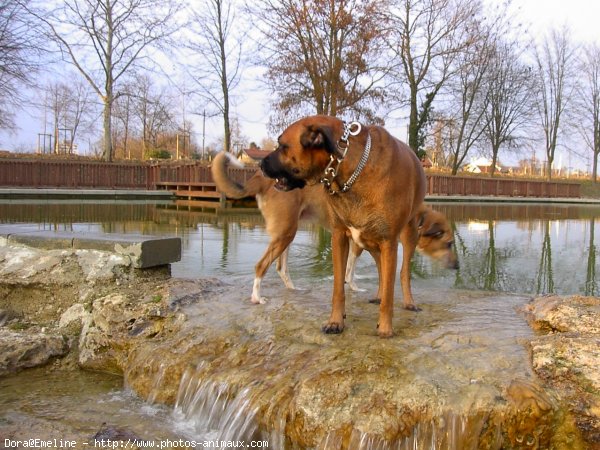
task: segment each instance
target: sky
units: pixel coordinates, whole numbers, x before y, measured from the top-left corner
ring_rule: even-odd
[[[513,0],[513,8],[516,15],[533,37],[540,37],[552,27],[560,27],[564,24],[569,26],[575,41],[600,41],[600,29],[597,24],[600,13],[600,0]],[[242,130],[242,134],[252,141],[259,143],[268,136],[267,126],[268,118],[268,101],[266,93],[256,87],[257,83],[253,82],[259,75],[256,69],[248,69],[244,75],[246,80],[243,94],[234,107],[234,113],[238,116]],[[40,118],[32,117],[25,113],[20,113],[18,117],[19,133],[10,135],[0,130],[0,149],[35,148],[38,134],[42,126]],[[216,142],[222,134],[222,125],[217,117],[206,121],[206,144]],[[402,140],[406,140],[406,121],[402,118],[388,120],[386,126],[390,132]],[[202,143],[202,120],[200,116],[188,114],[187,119],[192,120],[197,142]],[[572,165],[583,168],[587,161],[572,161]],[[492,5],[502,0],[483,0]],[[536,157],[542,157],[543,151],[539,150]]]

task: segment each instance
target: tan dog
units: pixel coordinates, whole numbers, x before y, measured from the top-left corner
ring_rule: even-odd
[[[213,178],[219,190],[230,198],[238,199],[255,196],[266,224],[266,228],[271,240],[264,254],[255,266],[255,276],[251,299],[252,303],[264,303],[265,299],[260,294],[261,282],[271,264],[277,259],[277,271],[287,288],[294,289],[294,285],[288,273],[287,266],[289,247],[295,236],[300,221],[311,221],[330,229],[327,219],[327,194],[320,184],[287,192],[278,191],[274,188],[275,180],[266,177],[259,171],[243,186],[230,179],[227,173],[227,167],[231,165],[243,167],[230,153],[219,153],[213,161],[211,168]],[[418,212],[418,226],[419,238],[417,249],[435,260],[439,261],[447,268],[458,268],[458,263],[453,248],[453,233],[447,220],[444,215],[423,205]],[[354,280],[354,272],[356,260],[363,250],[351,241],[351,249],[348,259],[345,280],[351,290],[360,291]]]
[[[392,322],[395,272],[397,267],[398,238],[403,244],[403,258],[401,280],[405,309],[416,310],[410,286],[410,264],[418,239],[417,213],[423,201],[426,189],[425,176],[420,161],[408,146],[393,137],[380,126],[365,126],[355,123],[348,125],[336,118],[327,116],[311,116],[295,122],[280,135],[277,149],[262,161],[261,168],[265,175],[276,180],[275,188],[286,191],[322,183],[330,194],[327,198],[330,224],[332,228],[332,247],[334,278],[331,316],[322,329],[326,333],[341,333],[344,328],[345,306],[344,278],[349,250],[348,237],[375,257],[379,273],[380,305],[378,332],[381,337],[389,337],[393,335]]]

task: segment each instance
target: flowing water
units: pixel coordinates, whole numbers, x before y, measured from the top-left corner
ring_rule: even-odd
[[[551,293],[596,295],[598,291],[595,232],[600,207],[588,206],[500,204],[445,204],[432,205],[449,217],[455,231],[456,250],[462,267],[457,271],[446,271],[418,255],[413,263],[414,293],[424,312],[416,316],[397,313],[395,320],[410,346],[400,355],[410,368],[410,376],[421,381],[423,390],[431,383],[457,393],[455,398],[444,399],[464,412],[479,399],[496,394],[479,386],[505,383],[516,376],[528,380],[531,376],[523,340],[531,336],[529,328],[514,309],[532,295]],[[130,393],[119,378],[89,373],[33,370],[0,380],[0,438],[72,438],[82,442],[106,428],[104,436],[122,429],[136,437],[158,443],[178,439],[201,442],[213,440],[255,442],[257,447],[283,448],[285,423],[263,432],[255,416],[256,396],[267,395],[258,384],[235,390],[225,378],[207,377],[207,369],[200,360],[196,368],[184,371],[174,409],[154,403],[167,366],[158,366],[152,392],[145,403]],[[259,213],[243,211],[219,213],[167,204],[130,203],[16,202],[0,202],[0,223],[34,224],[40,229],[181,236],[183,244],[183,259],[171,267],[174,278],[217,277],[236,287],[240,298],[222,298],[219,302],[223,315],[250,296],[254,265],[269,242]],[[289,261],[291,276],[300,291],[286,291],[273,269],[268,272],[263,293],[271,300],[264,310],[275,317],[282,311],[325,318],[328,310],[331,281],[331,259],[328,233],[311,225],[302,226],[293,244]],[[443,420],[419,423],[407,438],[396,443],[394,448],[469,448],[468,432],[483,426],[477,418],[448,411]],[[357,270],[358,284],[368,292],[348,294],[350,326],[343,336],[366,345],[386,347],[377,340],[370,342],[376,315],[363,301],[377,289],[377,277],[370,256],[360,258]],[[278,324],[262,324],[257,318],[252,332],[275,336],[275,342],[286,342],[294,332],[307,347],[322,346],[311,358],[336,358],[341,348],[327,348],[328,342],[318,331],[318,319],[305,326],[294,326],[284,335],[277,335]],[[357,429],[352,432],[349,448],[366,449],[388,448],[381,442]],[[338,448],[342,438],[331,432],[318,445],[319,449]],[[291,377],[284,369],[271,375],[283,383],[307,382],[305,378]],[[386,357],[375,352],[370,363],[376,366]],[[525,434],[519,438],[525,442],[533,437]]]

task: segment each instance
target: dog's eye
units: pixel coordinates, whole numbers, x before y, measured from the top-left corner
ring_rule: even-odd
[[[438,238],[442,236],[445,233],[442,231],[437,231],[437,232],[433,234],[434,239],[435,238]]]

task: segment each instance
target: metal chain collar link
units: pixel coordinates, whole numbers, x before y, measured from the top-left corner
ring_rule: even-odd
[[[330,155],[330,161],[324,171],[324,176],[321,181],[331,195],[348,192],[364,168],[369,157],[371,146],[371,136],[369,132],[366,144],[360,160],[355,170],[348,180],[343,184],[341,189],[337,191],[332,188],[332,183],[336,176],[339,169],[340,163],[344,160],[349,148],[349,137],[358,135],[362,129],[360,122],[352,122],[348,124],[344,122],[344,131],[340,139],[337,143],[337,147],[341,155],[337,157]]]

